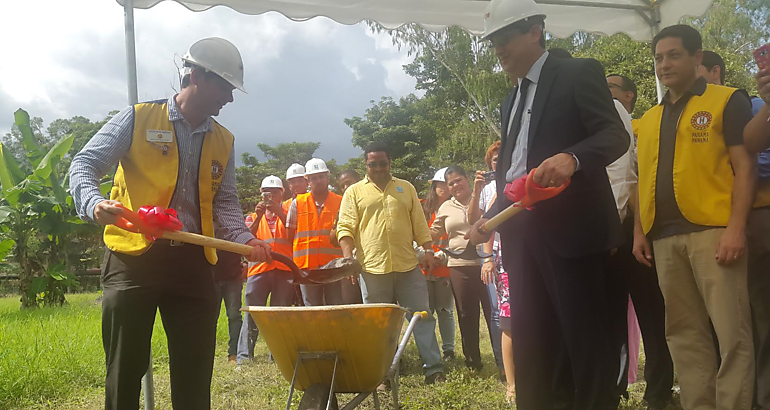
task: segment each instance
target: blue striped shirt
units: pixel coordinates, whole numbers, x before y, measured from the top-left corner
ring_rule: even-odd
[[[133,138],[134,110],[132,106],[124,109],[108,121],[73,159],[70,168],[70,187],[77,211],[82,219],[93,222],[95,205],[106,199],[101,195],[99,187],[100,178],[116,169],[118,163],[129,151]],[[169,207],[176,210],[186,232],[201,233],[201,226],[198,189],[198,174],[204,134],[211,129],[211,117],[207,118],[203,124],[193,131],[190,125],[182,116],[177,107],[174,96],[168,99],[169,120],[173,123],[179,151],[179,169],[177,183]],[[222,182],[213,200],[213,216],[216,229],[216,237],[244,244],[254,237],[245,225],[238,199],[235,172],[235,153],[233,148],[224,173]]]

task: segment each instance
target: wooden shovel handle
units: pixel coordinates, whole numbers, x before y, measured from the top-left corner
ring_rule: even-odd
[[[161,238],[208,247],[243,255],[248,257],[252,251],[252,247],[248,245],[236,243],[192,233],[179,231],[164,231]]]
[[[496,229],[500,225],[512,217],[526,208],[519,202],[516,203],[511,205],[502,211],[486,222],[480,227],[480,231],[483,231],[484,233],[488,233]]]

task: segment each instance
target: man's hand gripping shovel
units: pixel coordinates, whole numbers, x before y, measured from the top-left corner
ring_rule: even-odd
[[[504,193],[507,198],[514,202],[514,203],[477,228],[479,232],[482,236],[487,236],[499,226],[506,221],[510,219],[520,212],[525,209],[530,209],[537,203],[554,197],[566,189],[570,185],[570,180],[558,187],[543,187],[534,183],[533,180],[536,169],[533,169],[529,174],[518,179],[505,186]],[[477,253],[476,248],[470,240],[464,251],[460,253],[450,253],[451,256],[464,259],[477,259],[480,257]],[[465,236],[470,237],[470,233]]]
[[[131,232],[143,234],[150,241],[160,238],[203,246],[247,256],[253,251],[251,246],[181,231],[183,224],[178,220],[176,210],[159,207],[147,206],[142,207],[136,213],[120,204],[121,213],[114,225]],[[285,265],[292,271],[294,283],[305,284],[322,284],[334,282],[350,276],[358,275],[362,270],[361,266],[355,259],[336,258],[319,269],[307,271],[300,270],[291,258],[275,252],[270,252],[270,256],[276,261]]]

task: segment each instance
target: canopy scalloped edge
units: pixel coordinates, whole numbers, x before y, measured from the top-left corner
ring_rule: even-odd
[[[402,19],[372,18],[358,16],[343,17],[339,16],[340,7],[326,7],[314,5],[315,10],[326,8],[327,11],[302,12],[295,10],[288,12],[272,7],[258,7],[246,10],[225,1],[215,4],[202,4],[180,0],[134,0],[134,9],[149,9],[165,1],[172,1],[194,12],[202,12],[218,6],[225,7],[240,13],[248,15],[259,15],[271,12],[279,13],[291,21],[302,22],[318,17],[324,17],[341,24],[354,25],[367,20],[375,21],[386,29],[392,30],[410,24],[417,24],[432,32],[439,32],[451,26],[456,26],[462,28],[475,35],[481,35],[483,31],[483,15],[487,1],[455,1],[454,4],[463,5],[462,10],[454,13],[436,13],[432,10],[420,13],[424,19],[420,18],[406,21]],[[116,0],[122,7],[125,0]],[[398,22],[391,22],[387,20],[398,20]],[[356,14],[366,14],[362,11]],[[469,16],[479,16],[478,19]],[[389,14],[386,10],[383,14]]]

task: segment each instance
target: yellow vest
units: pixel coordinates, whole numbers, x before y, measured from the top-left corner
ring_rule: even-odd
[[[134,105],[134,127],[131,148],[120,161],[115,175],[110,197],[134,211],[145,205],[168,207],[176,187],[179,164],[179,157],[173,123],[169,121],[168,102],[151,102]],[[222,181],[224,171],[228,163],[234,139],[231,133],[212,119],[211,129],[204,137],[199,169],[199,193],[202,234],[209,237],[214,237],[213,213],[213,199]],[[152,244],[141,234],[132,233],[111,225],[107,225],[104,232],[104,241],[108,248],[114,251],[130,255],[142,255]],[[171,132],[171,142],[149,142],[151,131]],[[206,259],[213,265],[217,262],[216,250],[212,248],[205,248]]]
[[[705,226],[726,226],[731,212],[732,192],[734,176],[723,134],[723,112],[730,98],[737,89],[709,84],[702,96],[692,96],[679,119],[677,130],[673,168],[673,185],[676,202],[683,216],[692,223]],[[660,129],[663,111],[663,105],[656,105],[644,114],[640,122],[638,140],[639,196],[641,220],[645,233],[649,232],[653,225],[656,210],[655,199],[660,140]]]

